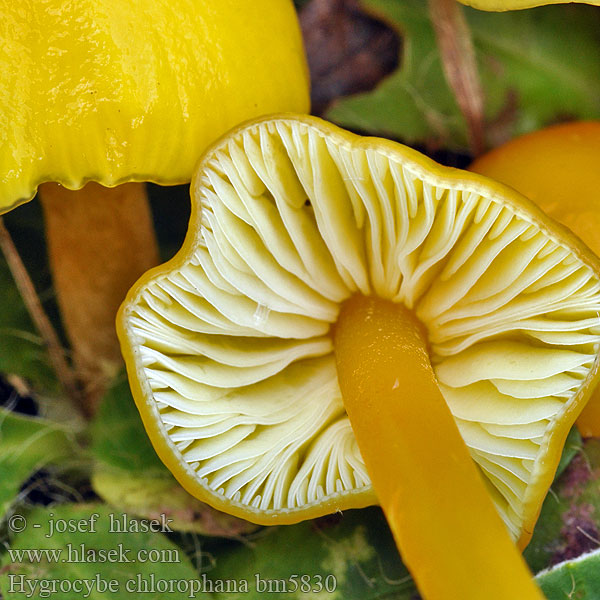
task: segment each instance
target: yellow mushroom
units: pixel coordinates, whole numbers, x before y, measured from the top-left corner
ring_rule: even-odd
[[[0,1],[0,140],[0,215],[33,197],[39,184],[54,182],[61,185],[41,185],[40,192],[46,216],[50,258],[63,319],[73,348],[75,361],[88,386],[120,357],[114,329],[114,315],[128,288],[145,270],[159,261],[144,189],[138,184],[121,183],[150,181],[168,185],[189,182],[193,166],[206,146],[229,128],[246,119],[281,110],[307,111],[309,107],[307,70],[295,10],[291,0],[271,0],[200,2],[174,0],[169,2],[108,0],[12,2]],[[117,190],[91,185],[76,193],[89,180]]]
[[[254,122],[225,135],[202,159],[192,183],[192,218],[184,247],[170,262],[149,272],[132,288],[120,310],[117,325],[133,393],[147,430],[160,457],[189,492],[221,510],[263,524],[287,523],[380,502],[402,553],[425,599],[495,600],[541,598],[515,546],[526,546],[559,460],[566,436],[598,376],[598,341],[593,332],[600,324],[600,263],[578,239],[513,190],[475,174],[442,167],[413,150],[385,140],[358,137],[315,118],[283,115]],[[581,339],[577,345],[565,344],[575,332]]]

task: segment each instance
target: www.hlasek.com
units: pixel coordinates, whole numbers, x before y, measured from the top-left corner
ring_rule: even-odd
[[[145,575],[138,574],[126,580],[108,579],[98,573],[91,579],[32,579],[23,575],[9,574],[6,592],[12,594],[20,594],[27,598],[50,598],[56,594],[60,598],[63,594],[76,593],[86,600],[93,594],[114,594],[123,591],[133,594],[153,594],[160,593],[162,598],[175,594],[177,599],[184,597],[195,598],[201,593],[219,593],[240,594],[252,592],[267,594],[277,593],[282,594],[300,592],[304,594],[335,593],[337,586],[337,581],[334,575],[306,575],[293,574],[285,579],[267,579],[256,573],[252,579],[211,579],[204,573],[196,579],[170,579],[158,578],[155,574]]]
[[[66,594],[74,593],[85,599],[97,594],[113,594],[125,591],[132,594],[161,594],[161,599],[171,595],[178,600],[184,597],[194,598],[200,593],[220,592],[237,594],[250,592],[282,594],[300,592],[306,594],[331,593],[336,592],[337,580],[333,574],[325,575],[292,574],[282,579],[269,579],[258,573],[247,579],[212,579],[206,573],[192,579],[162,579],[154,573],[136,573],[133,567],[126,571],[117,579],[108,577],[112,572],[96,573],[86,579],[56,578],[43,578],[30,576],[35,570],[23,574],[20,567],[39,564],[127,564],[141,563],[164,564],[182,563],[179,548],[128,548],[121,542],[109,548],[100,547],[96,533],[169,532],[171,520],[162,515],[158,520],[133,519],[126,514],[112,514],[102,520],[98,512],[81,519],[59,519],[51,513],[45,524],[29,522],[25,516],[16,513],[7,520],[9,530],[19,535],[29,528],[41,530],[44,538],[51,539],[57,533],[79,533],[93,536],[90,542],[68,543],[59,548],[7,548],[13,569],[9,567],[2,591],[8,594],[17,594],[27,598],[62,598]]]
[[[52,564],[63,563],[165,563],[177,563],[181,562],[178,550],[170,548],[164,549],[147,549],[143,548],[136,551],[126,547],[121,542],[112,548],[106,548],[88,547],[85,543],[75,544],[67,543],[65,548],[51,549],[7,549],[12,564],[26,563],[38,563],[43,562]]]

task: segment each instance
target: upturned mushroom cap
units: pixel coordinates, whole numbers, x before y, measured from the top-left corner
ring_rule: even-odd
[[[248,124],[226,135],[204,155],[192,183],[192,222],[183,248],[173,260],[142,277],[119,310],[118,329],[136,402],[157,452],[188,491],[220,509],[259,523],[284,523],[377,502],[342,402],[332,350],[331,327],[344,300],[356,293],[378,296],[411,307],[425,327],[438,383],[474,460],[479,465],[497,508],[514,538],[527,541],[556,467],[566,435],[598,377],[600,269],[597,259],[579,240],[514,191],[481,176],[440,166],[415,151],[385,140],[358,137],[313,117],[280,116]]]
[[[169,184],[189,182],[195,162],[208,144],[242,120],[279,110],[308,110],[308,78],[296,14],[291,0],[255,0],[241,4],[235,0],[208,2],[95,0],[73,3],[50,0],[42,2],[0,2],[0,20],[3,25],[0,35],[0,214],[31,198],[40,182],[55,181],[75,190],[91,179],[110,187],[125,181],[152,181]]]
[[[600,255],[600,196],[597,192],[600,187],[600,121],[582,121],[557,124],[516,138],[477,158],[469,170],[485,175],[510,186],[529,198],[547,214],[567,227],[583,240],[596,255]],[[600,437],[600,388],[596,387],[584,410],[577,420],[578,429],[585,437]]]
[[[464,4],[481,10],[492,11],[503,11],[524,9],[553,4],[576,3],[582,3],[594,5],[600,5],[600,0],[515,0],[458,0]]]

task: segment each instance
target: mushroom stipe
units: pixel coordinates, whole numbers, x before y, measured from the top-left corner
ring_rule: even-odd
[[[344,302],[334,329],[334,344],[339,382],[347,413],[378,498],[402,555],[424,598],[459,598],[463,600],[539,599],[543,598],[496,510],[440,391],[429,360],[426,335],[414,313],[399,303],[357,295]]]
[[[333,328],[346,301],[355,295],[374,297],[412,310],[426,335],[428,354],[439,390],[461,436],[471,458],[508,533],[521,549],[527,544],[560,457],[566,435],[598,379],[598,336],[600,300],[600,266],[597,258],[573,234],[550,219],[518,193],[479,175],[442,167],[409,148],[378,138],[360,138],[313,117],[281,115],[245,124],[219,140],[202,158],[192,184],[192,217],[184,247],[170,262],[147,273],[133,288],[119,311],[118,329],[133,392],[147,430],[161,458],[188,491],[223,511],[263,524],[290,523],[344,509],[377,503],[377,465],[402,464],[404,472],[386,474],[392,491],[380,492],[384,505],[404,481],[418,480],[421,461],[460,447],[445,425],[441,436],[424,415],[419,436],[431,446],[409,447],[417,434],[396,423],[398,437],[408,436],[404,450],[412,454],[393,461],[394,449],[380,444],[377,454],[369,450],[360,416],[349,419],[334,350]],[[429,600],[443,597],[429,585],[435,569],[451,568],[453,548],[430,550],[442,564],[433,564],[421,547],[421,559],[408,561]],[[510,544],[498,543],[497,567],[502,571],[509,563],[527,574]],[[398,536],[397,522],[390,519],[402,552],[419,548],[414,532]],[[436,507],[421,490],[421,524]],[[540,597],[534,587],[524,582],[518,598]],[[473,585],[460,588],[455,598],[479,597]],[[398,510],[410,521],[412,506],[398,498]],[[386,419],[384,412],[363,420],[374,425]],[[418,407],[419,388],[406,389]],[[471,569],[490,574],[482,565],[470,564]]]

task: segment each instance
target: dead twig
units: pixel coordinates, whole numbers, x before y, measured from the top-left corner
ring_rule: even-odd
[[[484,96],[478,70],[471,34],[461,6],[454,0],[429,0],[429,11],[435,30],[445,76],[454,94],[460,109],[467,123],[469,142],[473,155],[477,156],[484,151]]]
[[[0,249],[4,255],[18,289],[33,322],[43,340],[46,347],[51,365],[64,392],[75,406],[80,406],[78,389],[74,373],[66,359],[64,351],[56,332],[45,312],[31,279],[9,233],[4,224],[2,217],[0,217]]]

